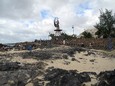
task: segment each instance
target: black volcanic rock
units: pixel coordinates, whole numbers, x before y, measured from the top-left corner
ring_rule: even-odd
[[[111,71],[109,71],[101,72],[97,77],[99,80],[99,82],[95,84],[97,85],[94,86],[115,86],[115,70]]]
[[[27,52],[20,55],[24,58],[30,58],[34,57],[35,59],[42,60],[48,59],[52,58],[52,53],[43,51],[39,52]]]
[[[79,74],[78,72],[77,74],[75,70],[71,70],[69,71],[61,69],[49,69],[48,71],[47,69],[47,74],[45,76],[45,80],[49,81],[51,82],[46,85],[47,86],[81,86],[83,82],[86,82],[91,80],[88,74],[83,74],[85,73],[81,74],[83,73]]]
[[[43,72],[46,64],[42,62],[40,62],[33,64],[21,64],[17,62],[7,62],[3,63],[0,63],[0,86],[25,86],[28,82],[28,80],[32,80],[36,77],[43,74],[45,73]]]
[[[20,67],[18,62],[4,62],[6,63],[1,62],[0,65],[0,71],[7,71],[20,69],[18,68]]]

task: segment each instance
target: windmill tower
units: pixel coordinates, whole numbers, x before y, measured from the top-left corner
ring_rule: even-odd
[[[57,17],[54,19],[54,25],[56,29],[54,30],[55,32],[55,36],[58,37],[61,35],[61,30],[62,32],[61,28],[60,30],[59,21]]]

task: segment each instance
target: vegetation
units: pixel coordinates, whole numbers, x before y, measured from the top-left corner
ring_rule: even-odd
[[[55,37],[55,35],[50,33],[49,35],[51,38],[52,39],[56,38]]]
[[[92,38],[93,37],[91,33],[86,31],[85,31],[82,33],[84,39],[85,38]]]
[[[69,39],[77,38],[76,37],[76,35],[69,35],[65,33],[62,33],[61,36],[62,36],[64,40]]]
[[[74,35],[69,35],[65,33],[61,33],[60,37],[63,37],[61,38],[65,40],[77,38],[76,35],[72,36]],[[53,34],[48,35],[53,39],[55,39],[55,35]]]
[[[106,38],[110,37],[110,36],[115,38],[115,15],[113,15],[111,10],[106,9],[104,13],[101,9],[100,12],[100,14],[99,21],[100,19],[99,23],[98,23],[94,26],[97,30],[97,32],[95,33],[98,37],[99,39],[101,37]]]

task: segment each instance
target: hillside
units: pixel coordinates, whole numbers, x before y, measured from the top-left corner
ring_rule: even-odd
[[[98,30],[95,28],[91,28],[93,29],[87,29],[84,31],[89,32],[90,32],[94,38],[98,37],[95,35],[95,32]],[[78,38],[81,38],[79,37],[83,36],[81,32],[79,36],[78,34]]]

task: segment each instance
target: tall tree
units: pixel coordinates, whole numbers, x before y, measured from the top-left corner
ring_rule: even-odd
[[[101,9],[100,12],[99,23],[98,23],[93,27],[97,28],[97,32],[95,33],[98,37],[99,39],[101,37],[106,38],[110,36],[113,37],[115,37],[115,15],[112,14],[112,10],[110,10],[106,9],[104,13]]]

